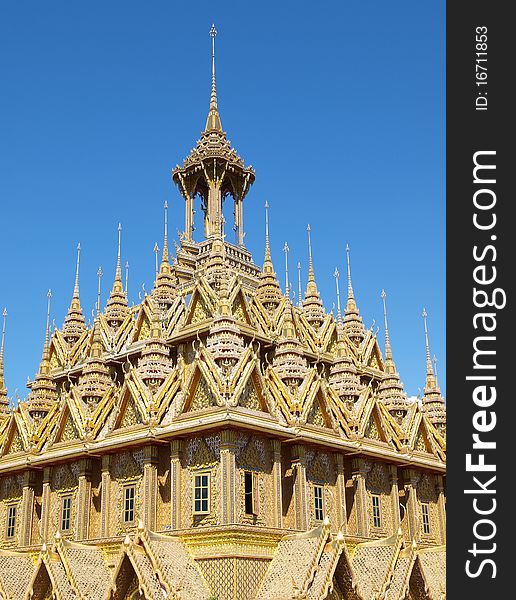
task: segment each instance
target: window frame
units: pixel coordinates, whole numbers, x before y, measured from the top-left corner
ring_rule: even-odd
[[[122,522],[126,525],[131,525],[135,523],[136,513],[136,484],[127,484],[123,486],[123,497],[122,518]],[[132,490],[132,497],[128,498],[127,494]],[[130,519],[125,518],[129,515],[133,517]],[[131,504],[128,508],[128,503],[129,501]]]
[[[430,517],[430,508],[428,502],[421,502],[422,529],[423,534],[427,535],[431,534]]]
[[[373,527],[378,529],[382,527],[382,519],[381,500],[381,496],[378,494],[371,494],[372,515],[373,519]]]
[[[16,523],[18,510],[17,504],[9,504],[7,507],[6,535],[6,540],[13,540],[16,535]]]
[[[61,495],[60,525],[60,531],[66,533],[70,532],[72,528],[72,494]]]
[[[318,484],[314,484],[313,487],[314,509],[314,517],[315,521],[319,523],[324,521],[324,485]]]
[[[211,513],[211,471],[201,471],[193,474],[192,489],[192,509],[193,515],[207,515]],[[196,490],[201,489],[201,494],[199,498],[196,498]],[[203,476],[207,478],[205,486],[202,481]],[[200,508],[196,510],[196,503],[200,502]],[[206,497],[203,497],[202,490],[206,490]],[[206,510],[202,509],[204,501],[206,504]],[[197,479],[201,480],[201,485],[197,485]]]
[[[244,508],[246,516],[258,516],[259,512],[258,476],[258,472],[246,470],[244,473]],[[250,495],[250,505],[251,511],[248,511],[248,499]],[[247,488],[247,483],[250,477],[250,492]]]

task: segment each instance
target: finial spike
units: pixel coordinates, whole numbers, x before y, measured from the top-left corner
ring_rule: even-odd
[[[337,306],[337,310],[338,322],[340,325],[341,319],[341,310],[340,297],[339,280],[340,274],[337,267],[336,267],[333,275],[334,275],[336,283]]]
[[[427,314],[426,308],[423,308],[422,317],[423,317],[425,337],[425,350],[426,358],[427,376],[434,376],[431,358],[430,356],[429,341],[427,322],[428,312]]]
[[[6,325],[6,319],[8,314],[7,311],[6,306],[2,312],[3,322],[1,339],[0,350],[0,356],[3,360],[4,352],[5,335]]]
[[[302,297],[301,276],[301,264],[299,260],[297,265],[298,275],[298,306],[300,307],[302,303]]]
[[[351,279],[350,262],[350,249],[349,244],[346,244],[347,264],[348,287],[348,299],[354,299],[354,295],[352,285]]]
[[[126,261],[125,266],[125,293],[127,297],[128,291],[128,286],[129,268],[129,263],[130,262]]]
[[[46,321],[45,340],[45,348],[47,348],[49,343],[50,333],[49,331],[50,327],[50,321],[51,303],[52,293],[50,288],[47,293],[47,317]]]
[[[159,270],[158,263],[158,258],[159,248],[157,243],[156,241],[153,250],[155,254],[155,274],[157,280]]]
[[[168,203],[165,199],[164,206],[164,238],[163,247],[162,262],[169,262],[168,249]]]
[[[308,243],[309,257],[309,263],[308,278],[309,282],[314,282],[315,280],[312,257],[311,234],[311,227],[309,223],[307,226]]]
[[[283,248],[285,255],[285,295],[290,298],[290,288],[289,284],[288,267],[288,256],[289,248],[287,243],[286,240]]]
[[[75,282],[74,289],[73,298],[78,299],[79,299],[79,278],[80,256],[81,248],[80,241],[77,246],[77,254],[76,267]]]
[[[210,36],[212,40],[212,79],[210,101],[210,107],[205,129],[206,131],[214,129],[222,131],[222,128],[217,106],[216,82],[215,71],[215,37],[218,33],[213,24],[210,30]]]
[[[97,272],[98,282],[97,305],[96,310],[97,308],[97,315],[100,314],[100,309],[101,303],[100,305],[101,293],[101,280],[103,273],[102,268],[100,265],[99,268]]]
[[[385,338],[385,346],[386,360],[392,361],[392,349],[391,349],[387,318],[386,299],[387,295],[383,288],[381,292],[381,296],[383,303],[384,318]]]
[[[117,259],[117,263],[116,274],[115,279],[119,280],[120,282],[122,281],[121,268],[121,235],[122,227],[120,222],[118,225],[118,242]]]

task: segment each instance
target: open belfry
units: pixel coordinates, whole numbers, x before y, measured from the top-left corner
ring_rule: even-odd
[[[0,366],[0,598],[6,600],[123,600],[127,599],[236,600],[366,600],[441,599],[445,597],[445,464],[446,412],[430,353],[426,311],[421,330],[421,370],[424,375],[423,351],[426,345],[426,382],[421,399],[408,399],[396,368],[388,331],[386,293],[382,292],[385,334],[384,353],[374,331],[364,326],[352,284],[349,247],[346,278],[335,269],[337,315],[325,311],[316,282],[308,227],[308,282],[302,298],[294,303],[288,279],[283,290],[271,258],[266,204],[263,267],[257,266],[244,243],[244,204],[256,175],[226,138],[219,115],[215,75],[215,30],[212,26],[212,82],[208,116],[199,140],[182,164],[172,170],[172,179],[185,202],[185,229],[175,244],[175,257],[169,249],[166,203],[162,254],[152,291],[138,304],[130,307],[124,285],[119,226],[115,277],[106,306],[102,309],[99,292],[96,317],[90,327],[85,320],[79,296],[79,246],[72,300],[62,327],[50,331],[51,292],[41,364],[26,398],[11,406],[4,380],[4,360],[8,360],[9,330],[4,310]],[[235,241],[226,240],[223,202],[233,202]],[[205,228],[194,238],[194,203],[200,199]]]

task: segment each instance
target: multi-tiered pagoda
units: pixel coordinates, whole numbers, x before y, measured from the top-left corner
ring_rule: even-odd
[[[348,249],[347,294],[341,305],[337,271],[337,316],[323,309],[310,254],[308,282],[302,302],[292,303],[290,289],[282,290],[271,257],[267,223],[263,267],[258,267],[244,244],[244,203],[256,176],[227,140],[218,111],[213,51],[212,85],[209,112],[203,133],[188,157],[171,175],[185,201],[185,228],[170,258],[166,217],[162,257],[152,290],[140,304],[130,307],[123,281],[119,243],[115,277],[107,304],[88,328],[81,308],[78,267],[72,300],[62,328],[50,331],[48,319],[41,364],[26,399],[10,407],[4,377],[4,334],[0,354],[0,598],[7,600],[116,600],[135,599],[228,600],[345,599],[362,600],[443,599],[445,592],[445,407],[430,356],[425,314],[427,380],[421,402],[408,400],[394,362],[385,312],[385,350],[382,354],[376,334],[363,326],[352,284]],[[234,202],[235,243],[226,240],[223,202]],[[194,202],[200,197],[205,222],[201,241],[194,240]]]

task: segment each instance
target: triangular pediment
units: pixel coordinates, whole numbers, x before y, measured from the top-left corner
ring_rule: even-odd
[[[76,420],[72,414],[69,406],[66,401],[61,412],[57,426],[57,432],[54,440],[54,444],[62,442],[71,442],[75,440],[79,440],[82,436],[81,431],[81,427],[77,424]]]
[[[215,313],[215,307],[212,300],[203,286],[198,285],[195,289],[190,300],[187,310],[185,322],[185,326],[194,325],[207,321],[213,318]]]
[[[120,394],[121,400],[120,405],[113,429],[119,429],[137,426],[145,422],[145,412],[144,407],[140,406],[141,403],[136,400],[130,390],[126,382],[123,387]]]
[[[321,391],[319,391],[314,397],[311,405],[307,413],[306,422],[309,425],[326,428],[331,428],[332,426],[331,418],[325,400]]]
[[[3,446],[0,451],[0,455],[16,454],[25,451],[27,447],[26,438],[20,431],[21,423],[19,417],[14,413],[10,416],[10,421],[5,432]]]
[[[248,301],[239,284],[237,284],[234,288],[230,296],[230,301],[232,313],[236,320],[247,324],[251,326],[254,326],[251,316],[251,312]]]
[[[381,442],[387,442],[385,429],[382,417],[375,400],[371,398],[371,403],[372,405],[368,415],[364,422],[363,433],[364,438]]]

